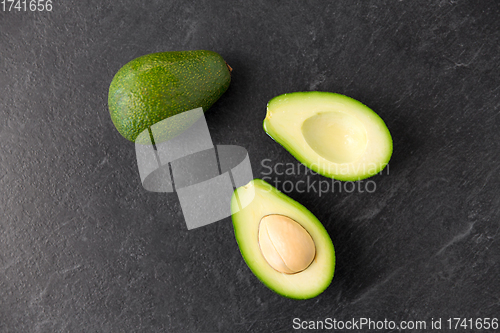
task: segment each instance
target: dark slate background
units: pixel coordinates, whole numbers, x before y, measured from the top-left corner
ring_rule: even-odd
[[[53,1],[53,12],[0,12],[0,332],[290,332],[295,316],[303,320],[369,318],[376,320],[427,320],[452,317],[500,317],[499,165],[500,151],[500,5],[494,1],[256,1]],[[281,93],[318,89],[346,94],[367,104],[385,120],[394,138],[394,153],[387,173],[370,178],[376,185],[375,193],[335,191],[326,194],[289,192],[290,196],[305,205],[324,223],[337,249],[336,275],[330,287],[317,298],[303,301],[284,299],[263,286],[244,264],[235,241],[230,218],[197,230],[187,231],[176,194],[145,192],[140,183],[133,144],[121,137],[112,124],[107,109],[107,91],[112,78],[121,66],[134,58],[154,51],[207,49],[219,52],[234,69],[231,87],[206,115],[214,143],[241,145],[249,151],[255,177],[263,177],[268,165],[298,162],[261,130],[268,100]],[[323,176],[272,174],[268,176],[281,187],[284,181],[321,181]]]

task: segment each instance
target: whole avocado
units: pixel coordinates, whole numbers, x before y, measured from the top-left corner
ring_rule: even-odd
[[[125,64],[115,75],[110,85],[108,99],[109,109],[112,121],[121,135],[133,142],[141,132],[164,119],[195,108],[202,107],[204,111],[208,110],[228,88],[231,80],[230,68],[218,53],[205,50],[197,50],[195,51],[178,51],[154,53],[139,57]]]

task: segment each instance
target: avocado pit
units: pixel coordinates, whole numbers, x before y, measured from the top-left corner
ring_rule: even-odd
[[[286,216],[277,214],[271,214],[263,217],[260,222],[258,235],[260,250],[269,265],[278,272],[289,274],[294,274],[302,271],[309,267],[316,255],[316,249],[315,244],[311,236],[304,227],[294,220]]]

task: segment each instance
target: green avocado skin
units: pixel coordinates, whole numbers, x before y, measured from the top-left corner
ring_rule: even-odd
[[[204,111],[208,110],[228,88],[231,80],[229,68],[221,56],[217,52],[202,50],[186,51],[165,52],[148,54],[135,59],[123,66],[115,75],[110,85],[108,99],[110,115],[115,126],[121,135],[133,142],[142,131],[164,119],[191,109],[202,107]]]

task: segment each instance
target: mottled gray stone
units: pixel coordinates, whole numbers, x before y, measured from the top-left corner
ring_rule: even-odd
[[[265,2],[239,1],[54,1],[52,13],[0,12],[0,332],[292,332],[292,318],[315,320],[331,317],[340,320],[365,317],[377,320],[424,320],[453,317],[479,318],[500,316],[499,168],[500,156],[500,8],[496,1],[287,1]],[[281,163],[298,164],[293,157],[264,133],[262,126],[268,100],[281,93],[305,90],[333,91],[356,98],[375,110],[386,122],[394,138],[394,153],[388,170],[370,179],[377,185],[374,193],[341,190],[325,193],[292,191],[289,195],[309,208],[325,225],[336,247],[337,267],[332,286],[313,300],[295,301],[282,298],[264,287],[245,265],[234,238],[230,218],[188,232],[176,194],[144,191],[139,177],[133,143],[121,137],[112,124],[106,107],[109,83],[120,67],[134,58],[151,52],[208,48],[221,54],[233,69],[231,87],[205,115],[214,145],[238,145],[247,149],[255,177],[267,177],[283,191],[301,179],[317,185],[326,178],[308,174],[285,174]]]

